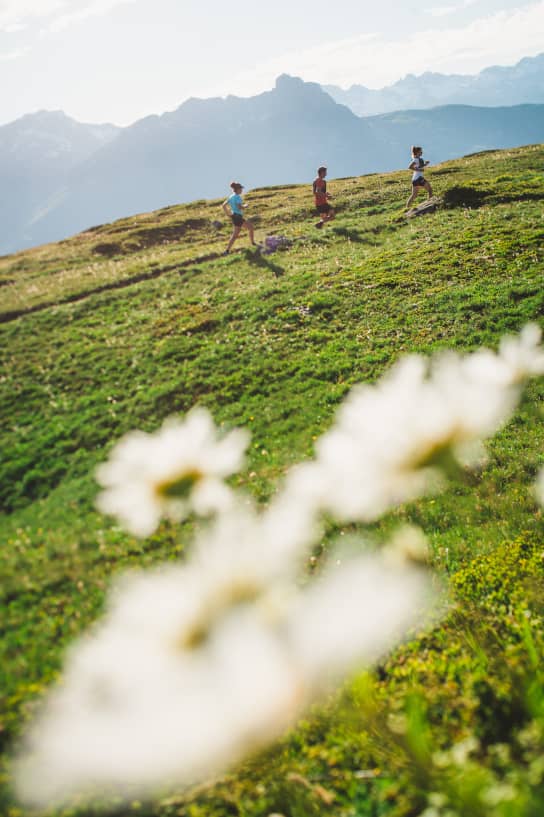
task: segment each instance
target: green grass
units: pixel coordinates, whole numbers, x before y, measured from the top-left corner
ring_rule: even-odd
[[[252,191],[246,196],[259,238],[278,232],[294,240],[291,248],[266,257],[249,251],[245,234],[230,257],[220,257],[230,231],[217,202],[198,202],[103,225],[61,242],[0,258],[1,324],[0,434],[1,560],[2,625],[0,742],[6,751],[21,731],[33,705],[60,670],[63,650],[101,611],[110,576],[127,567],[180,558],[195,529],[191,521],[176,529],[164,524],[151,539],[139,542],[94,512],[94,469],[120,435],[132,428],[153,430],[170,414],[205,404],[224,427],[247,426],[253,434],[247,467],[233,482],[265,503],[289,465],[311,455],[314,438],[327,428],[338,404],[354,382],[373,382],[403,353],[496,346],[500,337],[532,320],[544,325],[543,250],[544,146],[529,147],[465,157],[433,168],[428,174],[444,205],[436,214],[407,222],[402,213],[409,190],[405,174],[396,173],[330,181],[338,218],[317,232],[309,187],[290,186]],[[432,632],[399,649],[374,675],[357,679],[275,748],[221,782],[189,795],[182,793],[152,807],[134,807],[134,814],[221,817],[232,814],[256,817],[276,811],[290,817],[324,814],[417,816],[426,806],[425,794],[438,785],[464,817],[538,815],[541,802],[539,775],[531,765],[542,751],[544,739],[536,737],[522,752],[519,735],[531,727],[536,735],[544,722],[535,697],[535,651],[542,650],[542,519],[530,489],[543,458],[542,382],[535,382],[512,421],[492,442],[486,469],[437,497],[403,507],[370,529],[378,540],[402,520],[420,524],[431,539],[436,569],[450,575],[459,608]],[[465,801],[443,769],[431,771],[431,747],[445,748],[470,733],[481,741],[474,777],[493,774],[529,791],[522,811],[479,810]],[[18,817],[5,773],[4,812]],[[510,759],[501,766],[494,758],[500,742],[510,746]],[[408,725],[402,734],[391,729],[391,715],[402,713]],[[505,585],[505,596],[490,601],[488,588]],[[322,547],[340,533],[331,527]],[[493,734],[496,724],[505,722],[505,733]]]

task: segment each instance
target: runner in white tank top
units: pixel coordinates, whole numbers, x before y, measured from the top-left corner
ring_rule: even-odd
[[[413,171],[412,178],[412,191],[406,205],[408,210],[412,203],[416,198],[421,189],[426,190],[428,194],[428,199],[432,198],[433,194],[432,188],[430,184],[424,177],[423,172],[423,168],[427,166],[429,162],[423,160],[422,155],[423,149],[418,146],[412,146],[411,150],[412,154],[412,160],[408,168]]]

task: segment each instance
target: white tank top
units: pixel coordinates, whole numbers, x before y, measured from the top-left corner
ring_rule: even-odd
[[[411,163],[415,161],[419,161],[419,169],[414,171],[412,177],[412,181],[416,180],[424,176],[422,171],[424,167],[424,161],[422,157],[414,157]]]

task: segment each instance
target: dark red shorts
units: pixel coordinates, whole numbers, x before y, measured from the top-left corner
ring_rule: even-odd
[[[233,224],[236,226],[242,226],[244,222],[244,218],[243,216],[239,214],[233,213],[231,216]]]
[[[331,208],[331,205],[327,203],[323,203],[323,204],[316,205],[316,210],[317,208],[318,213],[326,213],[330,212]]]

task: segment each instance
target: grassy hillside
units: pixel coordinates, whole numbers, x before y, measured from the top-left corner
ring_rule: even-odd
[[[327,428],[337,405],[353,383],[374,381],[403,353],[496,346],[503,333],[517,331],[530,319],[544,326],[543,249],[544,149],[543,145],[469,156],[430,169],[429,177],[445,204],[436,214],[406,222],[402,210],[409,191],[406,173],[393,173],[330,181],[338,214],[333,224],[318,232],[308,186],[258,189],[245,196],[260,239],[273,233],[290,237],[293,246],[271,255],[254,254],[244,234],[229,257],[222,256],[230,230],[217,202],[200,201],[92,228],[68,240],[0,259],[1,326],[1,563],[2,628],[0,742],[5,751],[20,732],[35,702],[58,674],[65,646],[100,614],[110,575],[129,567],[179,558],[195,529],[191,521],[176,529],[165,523],[149,540],[137,541],[94,510],[94,469],[120,435],[132,428],[155,430],[166,416],[205,404],[224,427],[245,426],[253,433],[248,465],[235,482],[265,503],[288,466],[311,454],[314,437]],[[401,519],[419,523],[430,537],[436,569],[451,576],[457,605],[436,631],[398,650],[375,674],[362,676],[273,750],[213,786],[151,806],[133,805],[134,814],[224,817],[228,815],[306,817],[312,814],[476,817],[536,815],[544,811],[544,695],[540,694],[540,658],[544,644],[542,517],[530,489],[543,458],[542,382],[533,382],[512,422],[491,442],[488,466],[438,497],[419,501],[390,515],[369,532],[379,540]],[[437,753],[470,736],[479,741],[460,773],[452,761],[434,762]],[[6,766],[0,811],[14,817],[24,814],[10,798]],[[428,793],[439,791],[446,800],[435,803],[427,813]],[[322,546],[343,532],[331,527]]]

